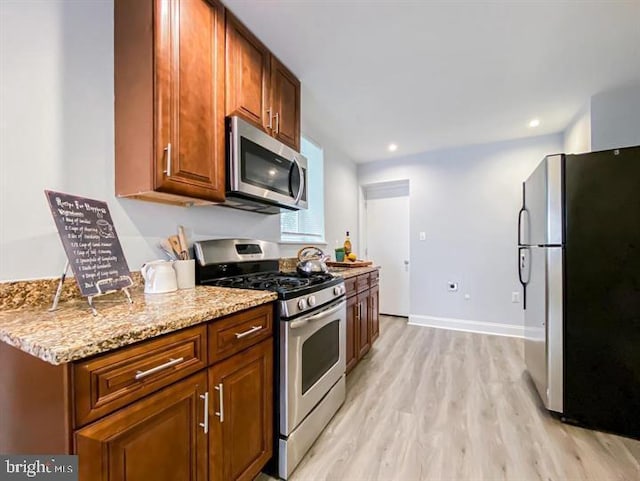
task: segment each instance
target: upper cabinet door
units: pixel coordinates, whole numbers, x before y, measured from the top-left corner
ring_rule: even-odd
[[[266,47],[237,20],[227,11],[226,31],[226,115],[238,115],[270,134],[273,113],[270,104],[270,54]]]
[[[301,150],[300,149],[300,82],[277,58],[272,57],[271,68],[272,75],[271,80],[272,85],[273,125],[273,136],[297,151]]]
[[[216,0],[156,0],[155,96],[157,113],[156,122],[156,167],[155,172],[156,190],[215,201],[223,201],[225,195],[224,88],[224,7]]]

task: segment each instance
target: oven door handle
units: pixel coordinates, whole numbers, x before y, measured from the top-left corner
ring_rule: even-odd
[[[326,317],[338,311],[343,308],[347,301],[341,301],[340,303],[333,307],[322,311],[307,318],[300,319],[289,322],[290,329],[295,329],[304,326],[310,322]]]

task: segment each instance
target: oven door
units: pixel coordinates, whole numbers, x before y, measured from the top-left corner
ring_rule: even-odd
[[[280,431],[283,436],[288,436],[313,409],[344,374],[346,366],[346,299],[341,300],[309,315],[290,321],[280,323],[281,341],[280,390]]]
[[[307,159],[299,153],[236,116],[229,118],[230,131],[229,160],[229,179],[228,194],[237,194],[295,210],[308,207],[307,196]]]

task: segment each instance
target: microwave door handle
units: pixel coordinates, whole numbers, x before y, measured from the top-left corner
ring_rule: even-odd
[[[294,158],[293,162],[297,168],[298,172],[299,172],[300,182],[299,190],[296,196],[294,204],[298,204],[300,202],[305,186],[304,172],[300,164],[297,159]]]

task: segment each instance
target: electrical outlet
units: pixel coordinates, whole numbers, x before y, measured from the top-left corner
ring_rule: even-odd
[[[448,281],[447,285],[448,291],[453,292],[459,291],[458,290],[458,282]]]
[[[512,295],[511,299],[512,303],[520,303],[520,292],[514,291],[513,293],[512,291]]]
[[[419,235],[419,240],[421,241],[425,241],[426,239],[426,232],[420,232]]]

